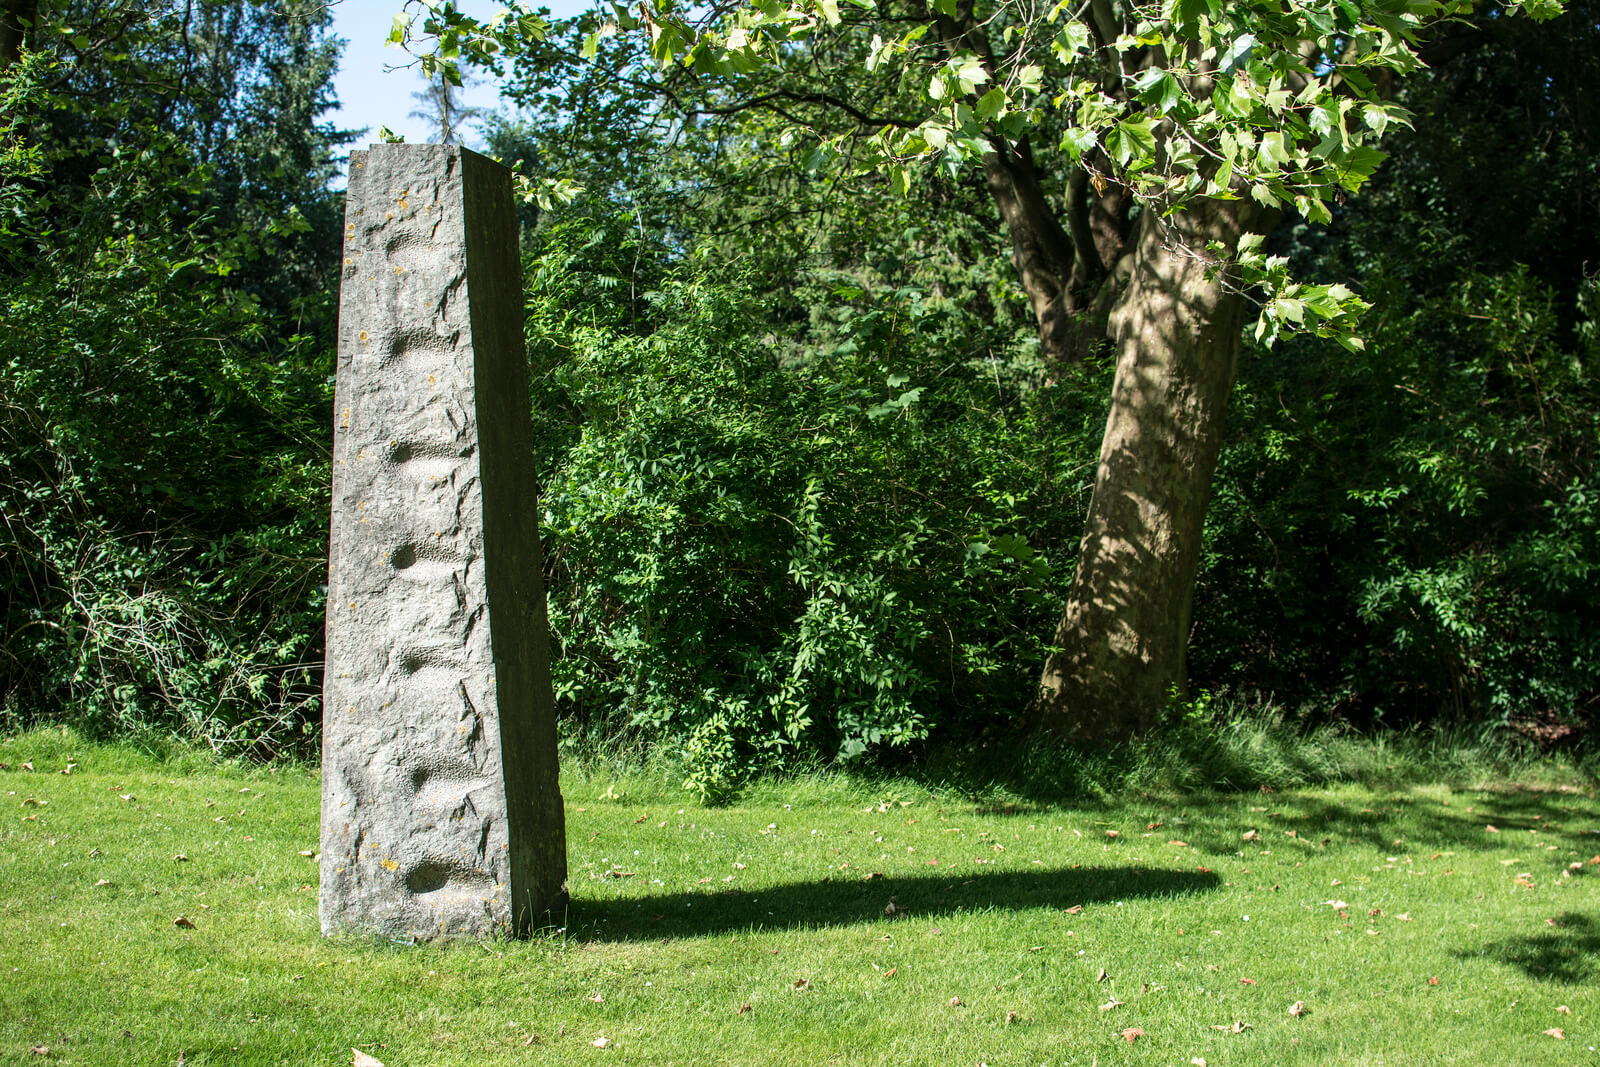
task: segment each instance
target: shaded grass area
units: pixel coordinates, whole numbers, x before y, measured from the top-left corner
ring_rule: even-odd
[[[388,1064],[550,1063],[729,1064],[757,1063],[1074,1064],[1568,1063],[1595,1060],[1600,1042],[1600,861],[1600,801],[1583,781],[1320,787],[1273,792],[1146,793],[1060,805],[920,779],[801,775],[755,783],[736,804],[712,810],[687,803],[667,773],[590,765],[566,777],[572,905],[560,925],[527,942],[418,946],[318,936],[315,887],[318,789],[313,769],[223,767],[193,756],[159,759],[50,732],[0,740],[0,988],[0,1063],[348,1064],[356,1047]]]

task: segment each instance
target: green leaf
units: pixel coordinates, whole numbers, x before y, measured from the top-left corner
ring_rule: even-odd
[[[1387,156],[1384,152],[1370,146],[1356,146],[1346,152],[1340,153],[1340,157],[1333,160],[1336,178],[1340,185],[1352,192],[1356,192],[1364,182],[1368,180]]]
[[[1151,68],[1143,73],[1134,83],[1137,99],[1154,109],[1158,114],[1165,114],[1175,106],[1182,95],[1181,85],[1171,72],[1158,68]]]
[[[974,92],[978,86],[990,80],[990,75],[977,58],[973,57],[967,59],[957,71],[957,77],[961,83],[963,91],[969,93]]]
[[[1089,51],[1091,39],[1089,30],[1083,23],[1076,20],[1069,20],[1056,35],[1056,43],[1070,55],[1075,55],[1082,51]]]
[[[1362,114],[1364,123],[1379,137],[1383,135],[1390,118],[1388,111],[1381,104],[1365,104]]]
[[[1076,161],[1084,154],[1094,149],[1098,142],[1097,136],[1094,130],[1083,127],[1071,127],[1064,132],[1060,144],[1061,149],[1068,152],[1072,160]]]
[[[1154,162],[1155,138],[1150,119],[1142,116],[1136,119],[1122,120],[1106,134],[1106,148],[1119,165],[1136,170],[1150,165]]]
[[[1167,20],[1172,23],[1179,33],[1184,37],[1197,38],[1199,19],[1208,14],[1208,6],[1205,0],[1167,0],[1164,13]]]
[[[1282,132],[1274,130],[1263,134],[1257,149],[1258,159],[1264,169],[1273,169],[1289,162],[1293,157]]]
[[[1249,60],[1257,43],[1255,34],[1245,33],[1229,44],[1223,57],[1221,65],[1222,73],[1231,74]]]
[[[890,165],[888,175],[891,188],[897,196],[904,196],[908,194],[910,186],[910,173],[908,168],[898,163]]]
[[[1005,91],[1000,86],[991,89],[980,98],[975,107],[975,113],[980,121],[989,121],[998,116],[1006,106],[1007,100]]]

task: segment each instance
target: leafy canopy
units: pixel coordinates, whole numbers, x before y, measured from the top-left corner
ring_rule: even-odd
[[[1389,96],[1393,78],[1420,69],[1419,41],[1431,26],[1474,10],[1472,0],[1173,0],[1116,4],[1108,0],[1062,0],[1047,10],[1011,0],[980,6],[973,0],[759,0],[739,6],[700,7],[673,0],[643,0],[637,4],[608,3],[592,14],[581,55],[592,59],[608,37],[631,37],[661,69],[680,67],[747,97],[767,78],[816,63],[820,40],[830,35],[870,35],[865,71],[890,71],[920,110],[915,123],[883,121],[864,142],[854,134],[795,128],[774,131],[780,139],[815,138],[817,162],[882,172],[896,191],[906,195],[929,166],[957,171],[1007,143],[1047,128],[1062,130],[1056,147],[1097,186],[1119,183],[1149,209],[1173,213],[1199,197],[1228,200],[1248,196],[1271,208],[1292,208],[1315,223],[1331,220],[1330,204],[1361,188],[1384,158],[1376,143],[1390,127],[1411,125],[1411,114]],[[550,24],[516,4],[483,21],[462,13],[450,1],[410,0],[391,32],[393,42],[420,49],[423,68],[457,80],[461,62],[495,67],[506,57],[525,54],[547,38]],[[1353,324],[1365,305],[1344,287],[1297,284],[1285,264],[1248,243],[1238,256],[1244,282],[1267,293],[1255,335],[1270,343],[1282,332],[1308,329],[1358,348]],[[1559,0],[1510,4],[1541,20],[1561,13]]]

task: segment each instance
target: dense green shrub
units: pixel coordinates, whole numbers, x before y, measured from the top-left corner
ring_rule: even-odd
[[[1344,277],[1371,299],[1368,351],[1352,354],[1305,342],[1249,357],[1243,369],[1210,523],[1210,558],[1201,588],[1192,663],[1201,684],[1275,693],[1289,704],[1397,726],[1444,720],[1488,729],[1511,725],[1542,739],[1600,724],[1600,298],[1593,255],[1600,246],[1600,152],[1592,106],[1600,87],[1600,18],[1592,1],[1575,4],[1563,35],[1508,19],[1487,21],[1474,33],[1472,54],[1410,84],[1407,103],[1429,120],[1392,145],[1396,153],[1373,185],[1327,230],[1294,229],[1285,244],[1306,271]]]
[[[1600,688],[1600,413],[1600,387],[1590,371],[1599,352],[1591,343],[1577,352],[1559,342],[1550,291],[1521,271],[1498,277],[1467,277],[1440,299],[1419,303],[1379,292],[1379,311],[1390,311],[1366,352],[1333,360],[1301,350],[1256,360],[1235,398],[1233,442],[1224,459],[1211,521],[1210,557],[1196,614],[1195,670],[1201,683],[1260,691],[1361,721],[1568,725],[1594,720]]]
[[[311,741],[316,719],[325,548],[328,348],[337,197],[328,191],[333,133],[316,125],[334,53],[320,39],[324,22],[304,11],[228,0],[194,10],[117,4],[90,11],[46,6],[24,61],[1,73],[0,215],[0,513],[0,713],[9,720],[69,719],[94,732],[157,730],[206,741],[219,749],[274,751]]]
[[[538,382],[535,420],[557,462],[543,500],[562,713],[596,736],[629,731],[683,742],[694,788],[716,794],[748,769],[796,753],[846,760],[874,750],[902,750],[934,734],[960,739],[1019,713],[1059,602],[1060,582],[1035,547],[1076,533],[1081,521],[1084,443],[1098,434],[1097,382],[1028,390],[998,379],[988,362],[950,359],[948,337],[965,326],[959,309],[910,290],[850,298],[830,347],[797,355],[760,315],[760,297],[738,273],[693,256],[658,275],[639,322],[619,321],[614,293],[592,282],[613,272],[599,257],[636,258],[622,224],[577,224],[547,232],[533,263],[529,318]]]

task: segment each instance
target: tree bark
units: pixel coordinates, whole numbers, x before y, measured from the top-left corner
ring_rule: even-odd
[[[37,17],[37,0],[0,0],[0,69],[6,69],[18,60],[28,30]]]
[[[1127,228],[1128,199],[1118,186],[1092,193],[1086,172],[1077,169],[1066,188],[1065,227],[1042,188],[1028,142],[1024,139],[1012,143],[998,142],[984,158],[986,185],[1011,238],[1013,265],[1036,321],[1043,360],[1053,370],[1080,363],[1105,336],[1104,285],[1122,256]]]
[[[1075,578],[1033,709],[1040,728],[1080,742],[1122,739],[1152,725],[1172,694],[1186,691],[1186,650],[1205,511],[1223,435],[1225,413],[1234,378],[1247,304],[1234,279],[1203,249],[1218,240],[1231,252],[1244,232],[1263,232],[1276,217],[1251,201],[1201,201],[1166,220],[1147,210],[1140,218],[1131,277],[1109,315],[1109,338],[1118,350],[1113,396]]]
[[[1027,140],[998,145],[984,157],[986,184],[1011,237],[1013,265],[1036,320],[1044,359],[1050,367],[1079,360],[1082,354],[1076,350],[1074,326],[1078,311],[1069,288],[1075,258],[1073,242],[1056,217],[1041,190]]]

